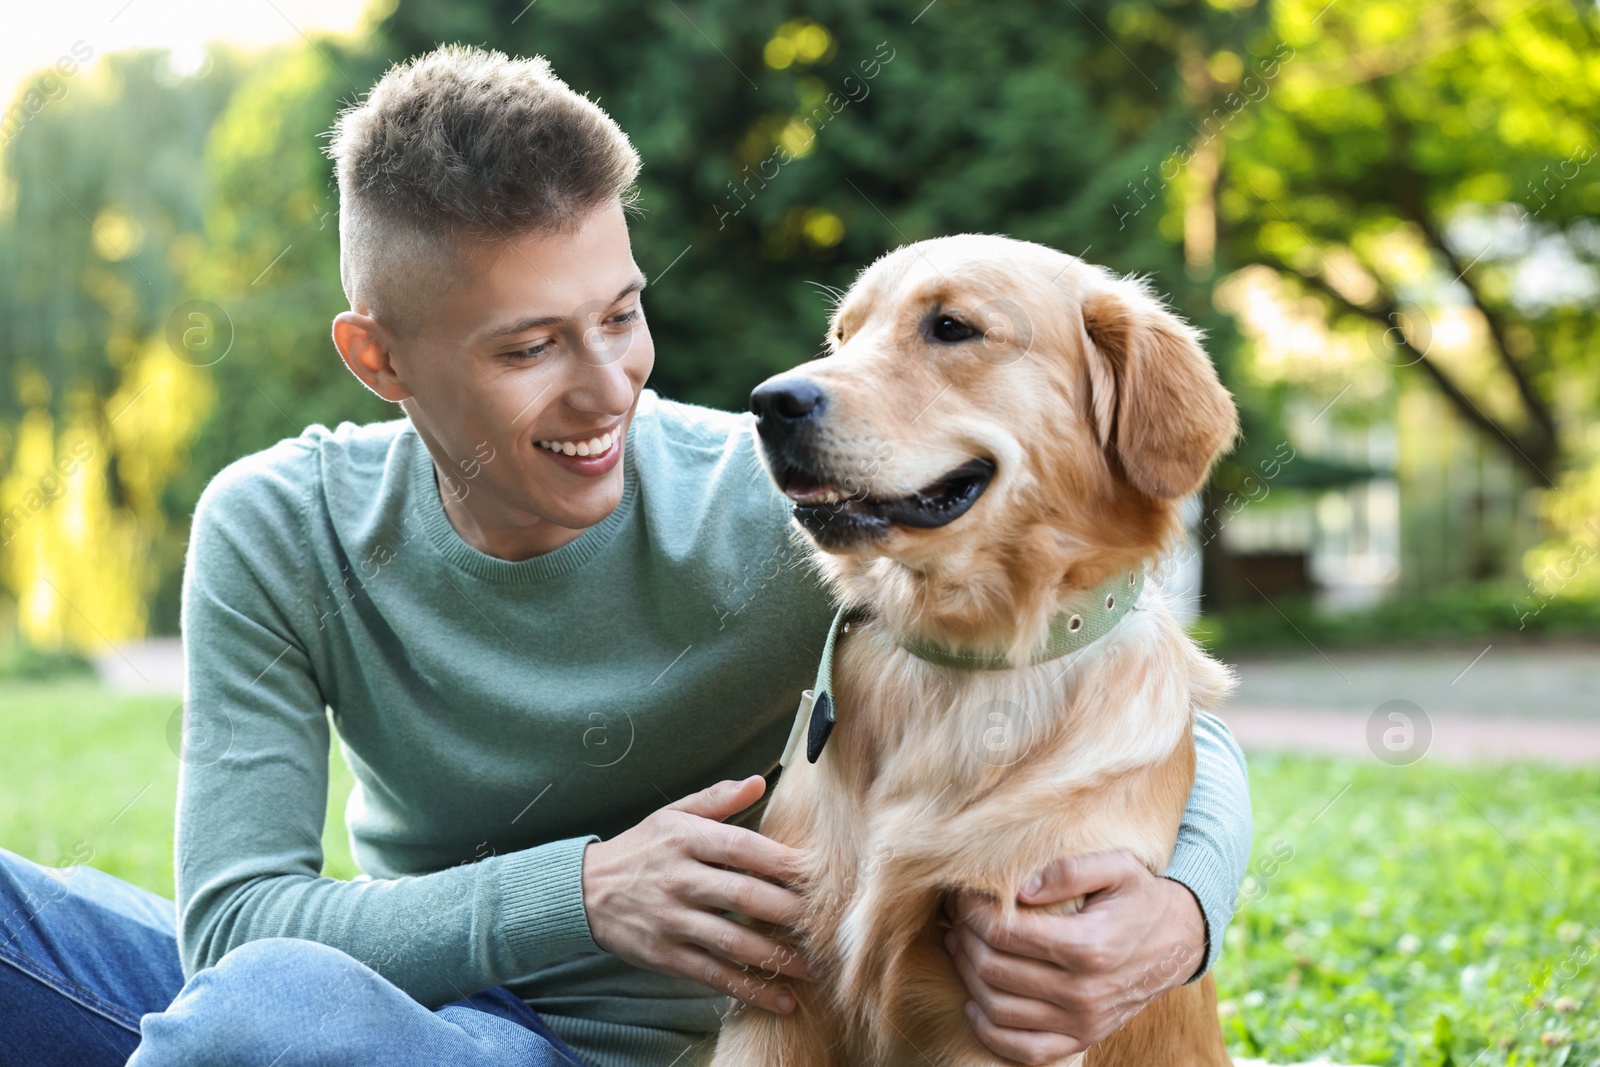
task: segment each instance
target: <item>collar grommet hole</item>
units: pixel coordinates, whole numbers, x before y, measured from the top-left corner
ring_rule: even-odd
[[[1081,616],[1075,614],[1070,617],[1067,628],[1069,633],[1076,633],[1080,631],[1083,625],[1083,620]]]
[[[1114,594],[1108,594],[1105,601],[1105,606],[1107,610],[1114,610],[1116,599]]]

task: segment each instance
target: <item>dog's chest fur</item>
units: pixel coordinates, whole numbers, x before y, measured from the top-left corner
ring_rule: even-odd
[[[1158,874],[1169,858],[1193,775],[1192,708],[1213,706],[1231,684],[1226,670],[1193,645],[1155,593],[1111,633],[1072,655],[1016,671],[956,670],[911,657],[876,620],[855,623],[836,648],[834,674],[837,723],[817,764],[792,767],[779,782],[762,831],[806,852],[811,950],[837,968],[836,991],[849,1002],[888,1005],[906,1001],[898,974],[927,971],[911,959],[939,933],[938,902],[953,889],[981,890],[1009,903],[1026,877],[1058,856],[1128,849]]]

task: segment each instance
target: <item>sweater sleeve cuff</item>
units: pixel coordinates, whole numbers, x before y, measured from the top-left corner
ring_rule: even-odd
[[[1184,984],[1192,983],[1208,972],[1220,955],[1222,935],[1231,920],[1237,888],[1233,873],[1226,868],[1216,849],[1197,841],[1185,840],[1181,834],[1163,876],[1178,882],[1190,890],[1198,901],[1204,918],[1206,946],[1203,964]]]
[[[1198,900],[1206,929],[1206,949],[1203,965],[1187,980],[1192,983],[1206,974],[1221,955],[1225,933],[1239,904],[1238,889],[1247,868],[1252,842],[1252,824],[1247,765],[1243,753],[1222,720],[1204,710],[1197,712],[1194,723],[1196,754],[1195,778],[1165,876],[1186,886]]]
[[[502,934],[519,972],[531,971],[557,959],[578,954],[602,951],[593,939],[583,902],[582,867],[586,845],[601,840],[596,835],[556,841],[509,855],[499,870]]]

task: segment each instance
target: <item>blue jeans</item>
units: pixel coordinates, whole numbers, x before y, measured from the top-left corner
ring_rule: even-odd
[[[0,1067],[95,1067],[127,1064],[131,1067],[301,1067],[371,1063],[466,1067],[583,1067],[582,1061],[518,998],[501,986],[430,1011],[370,968],[339,950],[308,940],[271,937],[242,944],[185,982],[178,959],[174,903],[90,867],[48,869],[0,848]]]

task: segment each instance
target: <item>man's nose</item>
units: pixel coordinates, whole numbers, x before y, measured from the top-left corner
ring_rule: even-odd
[[[775,442],[788,438],[807,424],[816,422],[827,408],[827,397],[820,388],[808,380],[791,378],[770,380],[757,387],[750,395],[751,412],[757,416],[757,430],[765,440]]]

